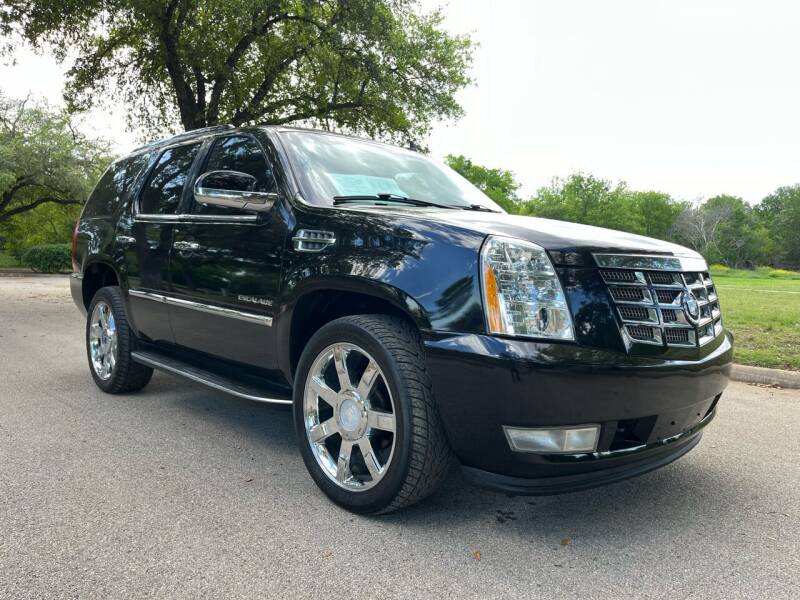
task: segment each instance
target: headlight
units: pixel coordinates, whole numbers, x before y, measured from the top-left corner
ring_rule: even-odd
[[[517,336],[574,340],[572,321],[561,285],[551,262],[544,249],[535,244],[518,239],[490,236],[486,241],[481,252],[481,264],[484,302],[489,332]]]

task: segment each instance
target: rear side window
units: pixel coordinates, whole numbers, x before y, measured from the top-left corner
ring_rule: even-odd
[[[167,214],[174,213],[179,205],[192,163],[200,147],[200,144],[191,144],[168,149],[162,154],[154,168],[142,193],[139,206],[139,212],[143,214]]]
[[[90,196],[83,212],[83,217],[90,218],[108,217],[114,214],[119,206],[126,200],[137,179],[149,162],[149,154],[141,154],[117,161],[109,167],[103,175]]]

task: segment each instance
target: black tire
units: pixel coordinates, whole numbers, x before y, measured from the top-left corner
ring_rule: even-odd
[[[98,290],[92,300],[87,313],[86,330],[86,340],[87,356],[91,374],[98,387],[106,393],[117,394],[138,391],[148,384],[153,374],[153,369],[144,365],[134,362],[131,358],[131,352],[136,349],[137,341],[129,325],[123,296],[119,286],[108,286]],[[93,362],[90,349],[90,334],[91,320],[95,308],[99,302],[105,302],[110,308],[113,315],[116,327],[117,344],[116,363],[108,379],[103,379],[96,371]]]
[[[325,325],[308,342],[301,356],[295,378],[293,410],[298,443],[305,464],[314,481],[333,502],[353,512],[361,514],[382,514],[392,512],[420,501],[435,491],[448,474],[452,456],[435,403],[420,336],[413,324],[399,318],[382,315],[358,315],[340,318]],[[396,424],[394,455],[381,479],[371,488],[361,491],[348,491],[333,482],[318,463],[307,437],[304,415],[304,394],[309,371],[317,358],[326,348],[339,343],[354,344],[367,351],[378,364],[393,399]]]

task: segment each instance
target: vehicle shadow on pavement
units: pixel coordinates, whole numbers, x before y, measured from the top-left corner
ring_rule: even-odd
[[[704,450],[702,441],[698,447],[680,460],[657,471],[623,482],[582,492],[542,497],[516,496],[484,490],[466,483],[455,466],[438,493],[424,501],[400,512],[385,516],[362,518],[366,526],[372,521],[377,525],[425,530],[446,523],[448,527],[465,527],[477,524],[491,524],[494,533],[516,537],[572,539],[576,537],[587,538],[618,539],[620,543],[652,543],[653,523],[674,535],[690,534],[700,523],[706,528],[714,523],[736,518],[743,508],[734,502],[743,496],[733,492],[730,473],[701,459]],[[170,378],[158,377],[159,381],[140,394],[157,402],[173,404],[181,418],[193,413],[211,422],[224,435],[233,436],[258,449],[258,459],[270,462],[277,460],[287,461],[293,472],[288,482],[291,488],[281,493],[305,493],[308,489],[303,483],[306,473],[297,449],[290,407],[255,403],[211,391]],[[321,511],[343,512],[315,489],[314,505]],[[292,485],[302,488],[292,492]]]

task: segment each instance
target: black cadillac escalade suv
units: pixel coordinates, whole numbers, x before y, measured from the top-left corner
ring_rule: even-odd
[[[576,224],[509,215],[450,169],[422,155],[367,140],[302,129],[218,127],[200,130],[142,147],[111,165],[95,188],[76,227],[73,246],[72,297],[87,317],[86,340],[90,371],[98,387],[111,394],[141,390],[157,368],[250,400],[292,405],[300,452],[313,479],[334,502],[360,513],[388,512],[415,502],[435,490],[455,457],[469,481],[513,493],[547,494],[584,489],[643,473],[673,461],[696,446],[728,381],[733,340],[723,326],[716,291],[703,258],[687,248],[635,235]]]

